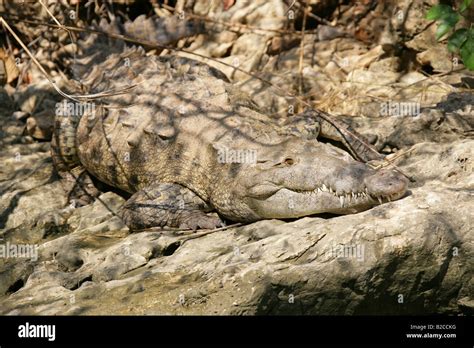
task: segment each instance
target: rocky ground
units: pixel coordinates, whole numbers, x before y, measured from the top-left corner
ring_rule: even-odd
[[[306,95],[314,95],[314,105],[336,114],[370,139],[379,150],[394,156],[394,163],[411,178],[409,193],[401,200],[381,205],[362,213],[336,217],[308,217],[292,221],[267,220],[214,232],[150,231],[131,234],[116,215],[126,199],[113,192],[104,192],[94,204],[78,208],[66,206],[66,197],[53,169],[49,152],[48,131],[52,114],[49,109],[57,99],[44,79],[38,78],[20,89],[0,88],[0,245],[33,246],[36,252],[25,257],[0,257],[0,314],[423,314],[434,313],[470,315],[474,313],[474,159],[472,74],[463,69],[449,73],[451,58],[442,46],[434,59],[431,39],[417,13],[422,2],[415,1],[410,10],[399,4],[408,15],[405,34],[412,37],[408,44],[416,53],[415,62],[429,65],[441,75],[430,76],[419,69],[400,70],[400,56],[388,55],[381,41],[335,35],[318,41],[308,33],[301,44],[285,47],[274,32],[238,34],[228,31],[196,38],[190,44],[190,50],[229,62],[238,62],[245,70],[260,71],[275,85],[297,91],[301,86],[298,71],[300,56],[304,63],[303,85]],[[275,13],[285,13],[283,2],[274,0],[259,7],[232,7],[228,10],[203,8],[198,0],[193,10],[199,15],[209,15],[210,10],[217,19],[238,21],[247,17],[247,24],[268,28],[282,28],[284,20],[277,20]],[[295,102],[291,98],[261,85],[261,81],[221,68],[240,88],[248,93],[269,113],[280,114]],[[383,103],[393,102],[416,102],[422,107],[416,115],[380,114]],[[274,54],[279,45],[283,45],[280,54]],[[337,68],[339,58],[345,63]]]

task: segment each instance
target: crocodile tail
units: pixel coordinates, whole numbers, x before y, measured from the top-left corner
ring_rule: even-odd
[[[58,112],[58,107],[57,107],[52,139],[51,144],[51,154],[54,165],[58,172],[66,172],[81,164],[77,153],[76,144],[76,131],[79,121],[79,117],[72,114],[68,114],[67,112]],[[67,101],[63,100],[58,106],[67,105]]]

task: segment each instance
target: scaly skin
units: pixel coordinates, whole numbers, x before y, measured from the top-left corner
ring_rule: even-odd
[[[89,93],[120,89],[136,83],[135,88],[123,95],[104,97],[93,113],[86,114],[80,119],[75,139],[77,159],[71,160],[70,148],[68,162],[81,166],[101,181],[133,194],[123,209],[123,219],[133,230],[156,226],[167,226],[185,228],[212,228],[222,225],[221,216],[232,221],[247,222],[272,218],[293,218],[322,213],[348,214],[364,210],[385,201],[398,199],[405,194],[408,185],[405,177],[393,170],[374,170],[364,163],[356,161],[346,152],[329,144],[318,142],[319,131],[334,134],[342,134],[344,144],[362,160],[379,159],[373,153],[360,150],[360,144],[344,131],[334,132],[313,113],[305,113],[282,125],[232,97],[232,88],[222,73],[204,64],[186,58],[147,56],[139,49],[126,49],[121,52],[112,54],[83,77],[84,84],[90,87]],[[57,137],[54,154],[58,157],[62,137]],[[103,74],[113,70],[113,79]],[[72,139],[66,138],[69,146]],[[130,64],[120,64],[125,60]]]

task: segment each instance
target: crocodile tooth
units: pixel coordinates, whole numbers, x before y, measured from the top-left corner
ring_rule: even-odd
[[[346,194],[346,197],[345,197],[348,202],[352,201],[351,200],[351,194],[347,193],[349,194]]]
[[[340,196],[339,197],[341,208],[344,207],[344,196],[342,195]]]
[[[330,193],[334,193],[334,192],[331,187],[329,187],[329,191]]]
[[[384,203],[383,202],[382,198],[380,196],[378,197],[377,198],[380,204]]]
[[[352,195],[352,199],[356,199],[357,197],[355,193],[353,192],[350,194]]]
[[[390,196],[388,196],[386,197],[389,202],[391,202],[391,200]]]
[[[328,191],[328,189],[325,184],[322,184],[322,190],[324,191]]]

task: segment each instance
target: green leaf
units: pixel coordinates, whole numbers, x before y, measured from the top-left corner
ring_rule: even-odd
[[[464,12],[466,10],[471,6],[474,1],[474,0],[464,0],[462,4],[461,3],[460,12]]]
[[[460,19],[460,15],[457,13],[453,11],[453,12],[447,14],[440,19],[447,24],[451,25],[453,28],[459,20]]]
[[[463,29],[456,30],[449,38],[447,47],[449,51],[453,53],[457,52],[467,39],[468,37],[468,30],[463,28]]]
[[[463,64],[470,70],[474,70],[474,30],[470,29],[470,34],[468,38],[461,47],[460,50],[460,54],[463,61]]]
[[[437,29],[436,32],[436,40],[439,40],[452,29],[452,26],[446,23],[447,22],[443,22],[439,24]]]
[[[433,6],[428,12],[426,16],[426,19],[431,20],[436,20],[442,18],[448,14],[453,12],[453,10],[449,5],[443,4],[438,4],[440,5]]]
[[[460,18],[460,15],[453,10],[450,6],[444,4],[440,4],[432,7],[427,14],[426,18],[432,20],[439,20],[440,22],[437,29],[436,34],[436,39],[439,40],[446,34],[456,25]]]

